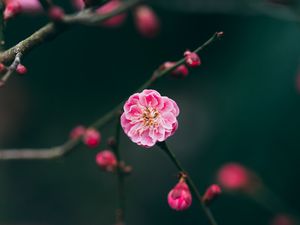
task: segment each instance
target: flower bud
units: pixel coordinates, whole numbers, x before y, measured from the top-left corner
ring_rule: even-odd
[[[246,168],[241,165],[237,163],[228,163],[219,169],[217,176],[218,182],[225,188],[229,190],[230,190],[246,189],[250,182],[250,174]]]
[[[110,1],[99,8],[95,11],[99,14],[103,14],[104,15],[111,12],[115,10],[121,6],[121,4],[120,0],[110,0]],[[101,25],[108,27],[116,27],[121,25],[124,21],[126,17],[126,14],[123,13],[115,16],[102,22]]]
[[[273,225],[295,225],[299,224],[295,221],[295,219],[288,215],[283,214],[279,214],[275,216],[272,220],[270,224]]]
[[[116,171],[115,170],[117,166],[117,160],[115,155],[112,151],[108,150],[106,150],[99,152],[96,156],[96,162],[98,166],[105,171],[110,172]]]
[[[19,2],[15,1],[11,1],[7,3],[5,9],[3,13],[4,20],[7,20],[14,17],[20,13],[21,13],[21,4],[20,6]]]
[[[48,14],[49,18],[54,21],[61,21],[63,19],[64,15],[64,11],[61,7],[57,6],[53,6],[49,8]]]
[[[72,131],[70,133],[70,139],[75,140],[82,137],[85,133],[86,130],[84,126],[80,125],[72,129]]]
[[[202,200],[205,204],[209,204],[210,203],[220,195],[222,191],[221,190],[220,186],[219,186],[215,184],[214,184],[209,187],[208,188],[202,198]]]
[[[92,128],[88,129],[87,129],[85,133],[83,138],[83,142],[90,148],[95,148],[99,145],[101,140],[101,136],[100,132],[99,132],[96,130]]]
[[[192,196],[190,192],[189,188],[185,181],[182,178],[173,189],[169,192],[168,197],[168,203],[171,208],[177,211],[180,211],[185,210],[189,208],[192,202]]]
[[[196,67],[201,65],[201,61],[199,57],[196,53],[192,52],[191,53],[188,49],[184,54],[186,62],[187,65],[191,67]]]
[[[187,76],[189,72],[187,67],[184,65],[179,65],[178,67],[174,69],[171,73],[172,76],[178,78],[183,78]],[[163,70],[165,70],[170,68],[174,66],[177,63],[173,62],[166,62],[158,69]]]
[[[156,37],[158,33],[160,28],[160,23],[158,18],[154,12],[150,7],[143,5],[144,6],[140,6],[135,9],[134,18],[135,23],[138,30],[143,36],[150,38]]]
[[[2,74],[6,72],[7,70],[6,66],[2,63],[0,63],[0,74]]]
[[[4,19],[7,20],[15,16],[20,13],[33,14],[43,13],[43,9],[39,1],[40,0],[11,0],[7,2],[6,7],[4,11]]]
[[[19,64],[16,69],[16,71],[19,75],[23,75],[27,73],[27,69],[24,65],[20,64]]]

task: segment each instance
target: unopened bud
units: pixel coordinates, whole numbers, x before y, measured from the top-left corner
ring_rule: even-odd
[[[209,187],[208,188],[202,198],[202,200],[205,204],[209,204],[210,203],[218,197],[221,193],[222,192],[220,186],[219,186],[215,184],[214,184]]]

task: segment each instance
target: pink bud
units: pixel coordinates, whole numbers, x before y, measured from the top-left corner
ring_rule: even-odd
[[[222,191],[221,190],[220,186],[219,186],[215,184],[214,184],[210,186],[206,191],[202,199],[202,201],[206,204],[207,204],[211,203],[214,199],[220,195]]]
[[[15,1],[9,1],[6,5],[5,9],[3,13],[4,20],[7,20],[14,17],[20,13],[21,13],[21,4],[20,6],[19,2]]]
[[[180,180],[174,188],[169,192],[168,197],[168,203],[171,208],[177,211],[180,211],[185,210],[189,208],[192,202],[192,196],[191,194],[188,186],[184,180]]]
[[[72,0],[72,3],[75,9],[80,10],[82,10],[83,9],[85,4],[84,4],[83,0]]]
[[[49,18],[53,20],[54,21],[61,21],[63,19],[64,15],[64,11],[61,7],[57,6],[53,6],[49,9],[48,14]]]
[[[117,160],[114,153],[112,151],[108,150],[106,150],[99,152],[96,156],[96,161],[97,165],[105,171],[109,172],[113,172],[116,169],[117,165]]]
[[[291,217],[287,215],[283,214],[279,214],[277,215],[272,219],[271,224],[272,225],[295,225],[297,224],[294,218]]]
[[[90,148],[96,148],[100,143],[101,139],[101,135],[97,130],[90,128],[92,129],[87,129],[85,133],[83,138],[83,142]]]
[[[228,163],[219,169],[217,177],[219,183],[225,188],[229,190],[234,190],[247,188],[250,182],[250,174],[246,168],[241,165],[237,163]]]
[[[33,14],[43,13],[43,9],[39,1],[40,0],[10,0],[9,2],[8,0],[4,13],[4,19],[6,20],[11,18],[15,16],[20,13]]]
[[[150,38],[156,37],[160,29],[160,23],[158,18],[154,12],[150,7],[143,5],[144,6],[140,6],[135,9],[134,17],[136,26],[139,32],[144,36]]]
[[[86,130],[84,126],[79,125],[79,126],[76,127],[72,129],[72,131],[70,133],[70,139],[74,140],[80,138],[84,135]]]
[[[16,72],[21,75],[23,75],[27,73],[27,69],[24,65],[20,64],[19,64],[16,69]]]
[[[4,64],[0,63],[0,73],[5,73],[7,70],[6,66]]]
[[[186,62],[187,65],[191,67],[196,67],[201,65],[201,61],[198,55],[195,53],[188,50],[184,53],[184,54]]]
[[[187,76],[189,72],[187,67],[184,65],[180,65],[171,72],[171,75],[177,78],[183,78]],[[165,62],[160,68],[160,70],[163,70],[168,69],[172,67],[177,63],[173,62]]]
[[[110,0],[110,1],[99,8],[95,11],[99,14],[103,14],[104,15],[111,12],[115,10],[121,6],[121,1],[119,0]],[[121,14],[108,19],[101,23],[101,25],[108,27],[116,27],[121,25],[124,21],[126,17],[126,14]]]

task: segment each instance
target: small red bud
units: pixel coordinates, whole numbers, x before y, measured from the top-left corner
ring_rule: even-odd
[[[0,73],[5,73],[7,70],[6,66],[4,64],[0,63]]]
[[[113,11],[120,7],[122,3],[121,2],[120,0],[111,0],[96,10],[97,13],[100,14],[104,15]],[[101,25],[108,27],[117,27],[121,25],[125,20],[126,16],[127,15],[123,13],[115,16],[102,22]]]
[[[196,53],[192,52],[191,53],[188,49],[184,54],[186,62],[187,65],[191,67],[197,67],[201,65],[201,61],[199,57]]]
[[[6,20],[10,19],[14,17],[22,11],[20,3],[16,1],[11,1],[9,2],[8,2],[3,13],[4,19],[5,20]]]
[[[92,128],[91,129],[87,129],[85,133],[83,138],[83,142],[90,148],[95,148],[99,145],[101,140],[101,136],[100,132],[99,132],[96,130]]]
[[[222,191],[221,190],[220,186],[219,186],[215,184],[212,185],[208,188],[203,196],[202,200],[205,204],[209,204],[210,203],[220,195]]]
[[[80,125],[72,129],[72,131],[70,133],[70,139],[74,140],[79,138],[83,136],[84,135],[86,130],[84,126],[82,126]]]
[[[189,208],[192,202],[192,196],[189,188],[184,179],[181,179],[171,191],[169,192],[168,197],[168,203],[171,208],[177,211],[180,211],[185,210]]]
[[[61,21],[63,19],[64,15],[64,11],[61,7],[57,6],[53,6],[49,9],[48,14],[49,18],[54,21]]]
[[[171,72],[171,75],[177,78],[183,78],[187,76],[189,72],[187,67],[184,65],[180,65]],[[158,69],[163,70],[168,69],[172,67],[177,63],[174,62],[166,62]]]
[[[136,26],[139,32],[144,36],[150,38],[156,37],[158,33],[160,28],[160,23],[158,18],[155,13],[150,7],[143,5],[144,6],[140,6],[135,9],[134,17]]]
[[[223,187],[229,190],[233,190],[244,189],[250,184],[250,174],[247,169],[243,166],[237,163],[230,163],[226,164],[222,167],[220,169],[217,177],[218,181],[222,186]]]
[[[21,75],[23,75],[27,73],[27,69],[24,65],[20,64],[19,64],[16,69],[16,72]]]
[[[105,171],[110,172],[116,171],[115,170],[117,166],[117,160],[115,155],[112,151],[108,150],[106,150],[99,152],[96,156],[96,162],[98,166]]]
[[[296,225],[298,224],[296,220],[292,217],[288,215],[283,214],[279,214],[275,216],[272,220],[270,224],[273,225]]]

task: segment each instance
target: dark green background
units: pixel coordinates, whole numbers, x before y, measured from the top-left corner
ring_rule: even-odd
[[[295,85],[300,53],[300,24],[261,15],[244,16],[240,14],[212,14],[190,13],[156,7],[156,12],[161,17],[162,31],[158,38],[150,40],[141,37],[134,28],[131,15],[123,27],[116,29],[76,27],[53,41],[34,50],[24,61],[29,71],[24,77],[14,77],[0,93],[0,146],[4,148],[27,147],[37,148],[61,144],[65,141],[71,128],[79,123],[87,125],[102,115],[129,95],[150,76],[153,70],[164,61],[179,59],[186,48],[194,49],[205,41],[216,31],[224,30],[225,36],[223,40],[214,44],[201,53],[203,64],[200,68],[192,70],[189,76],[183,80],[164,78],[152,88],[174,99],[180,106],[179,129],[169,141],[169,145],[173,149],[194,178],[201,192],[214,181],[215,172],[224,162],[237,161],[254,170],[274,192],[296,210],[300,211],[299,152],[300,97]],[[26,161],[0,162],[0,224],[94,225],[114,223],[114,210],[116,206],[116,178],[99,170],[94,162],[95,153],[105,148],[105,140],[113,131],[109,125],[102,132],[104,141],[96,151],[81,147],[65,158],[49,161]],[[127,162],[134,166],[134,171],[127,181],[127,224],[208,224],[196,201],[187,212],[174,212],[167,205],[167,193],[176,183],[176,169],[157,148],[149,149],[139,148],[123,135],[121,151]],[[211,206],[220,225],[259,225],[268,224],[273,214],[247,198],[239,195],[224,195]],[[30,34],[45,23],[46,19],[20,17],[9,23],[6,31],[7,45],[12,45]]]

